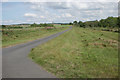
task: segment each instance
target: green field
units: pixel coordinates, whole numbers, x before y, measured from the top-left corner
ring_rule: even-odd
[[[64,25],[58,24],[54,24],[55,27],[68,27],[72,25]]]
[[[58,37],[51,40],[47,42],[32,49],[29,55],[29,57],[33,59],[36,63],[42,66],[43,68],[61,78],[114,78],[118,77],[118,33],[105,31],[91,29],[89,28],[85,28],[73,27],[71,31],[66,32]]]
[[[39,28],[35,28],[21,29],[3,29],[3,30],[2,34],[3,32],[2,37],[2,47],[6,47],[18,44],[23,43],[34,40],[48,36],[53,34],[67,29],[69,27],[61,27],[52,29],[48,29],[50,30],[43,28],[45,27],[41,27]]]

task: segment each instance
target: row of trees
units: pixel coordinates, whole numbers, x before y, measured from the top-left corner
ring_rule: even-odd
[[[4,28],[8,28],[6,29],[11,28],[17,28],[30,27],[28,26],[33,27],[54,27],[54,25],[53,24],[49,24],[43,23],[45,24],[40,24],[32,23],[34,24],[30,24],[22,25],[23,24],[15,25],[3,25],[0,27]]]
[[[102,19],[98,21],[99,20],[91,21],[87,21],[85,22],[79,21],[80,22],[74,21],[73,24],[74,25],[81,27],[108,27],[112,28],[116,27],[120,27],[119,24],[120,26],[120,17],[109,17],[106,19]],[[71,23],[70,22],[70,24],[71,24]]]
[[[53,24],[49,24],[43,23],[45,24],[38,24],[35,23],[31,24],[31,27],[54,27],[54,25]]]

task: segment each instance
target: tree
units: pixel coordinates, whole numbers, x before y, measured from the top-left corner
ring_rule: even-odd
[[[6,28],[6,26],[4,25],[2,25],[2,28]]]
[[[94,20],[96,21],[87,21],[83,23],[84,22],[80,21],[77,23],[77,21],[72,22],[74,23],[74,25],[81,27],[108,27],[109,28],[120,27],[120,17],[109,17],[105,19],[101,19],[100,21]]]
[[[77,21],[74,21],[73,24],[77,24]]]
[[[69,25],[73,25],[74,24],[70,22]]]
[[[80,27],[85,27],[84,23],[81,21],[78,22],[78,23]]]
[[[31,24],[31,27],[37,27],[37,25],[38,24],[35,23]]]
[[[120,29],[120,15],[117,19],[117,27],[119,27]]]

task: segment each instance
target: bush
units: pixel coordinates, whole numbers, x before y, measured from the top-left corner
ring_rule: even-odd
[[[47,23],[42,24],[38,24],[34,23],[35,24],[31,24],[31,27],[54,27],[54,25],[52,24],[45,24]]]

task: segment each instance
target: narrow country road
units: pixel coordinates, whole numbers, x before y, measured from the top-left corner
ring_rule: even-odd
[[[64,31],[60,32],[57,33],[47,37],[37,40],[23,44],[17,45],[12,47],[4,48],[2,50],[2,78],[54,78],[56,77],[52,74],[43,69],[42,67],[32,61],[28,56],[29,53],[32,48],[36,47],[36,46],[46,42],[49,40],[50,40],[58,36],[71,29],[73,28],[71,26],[70,28]]]

